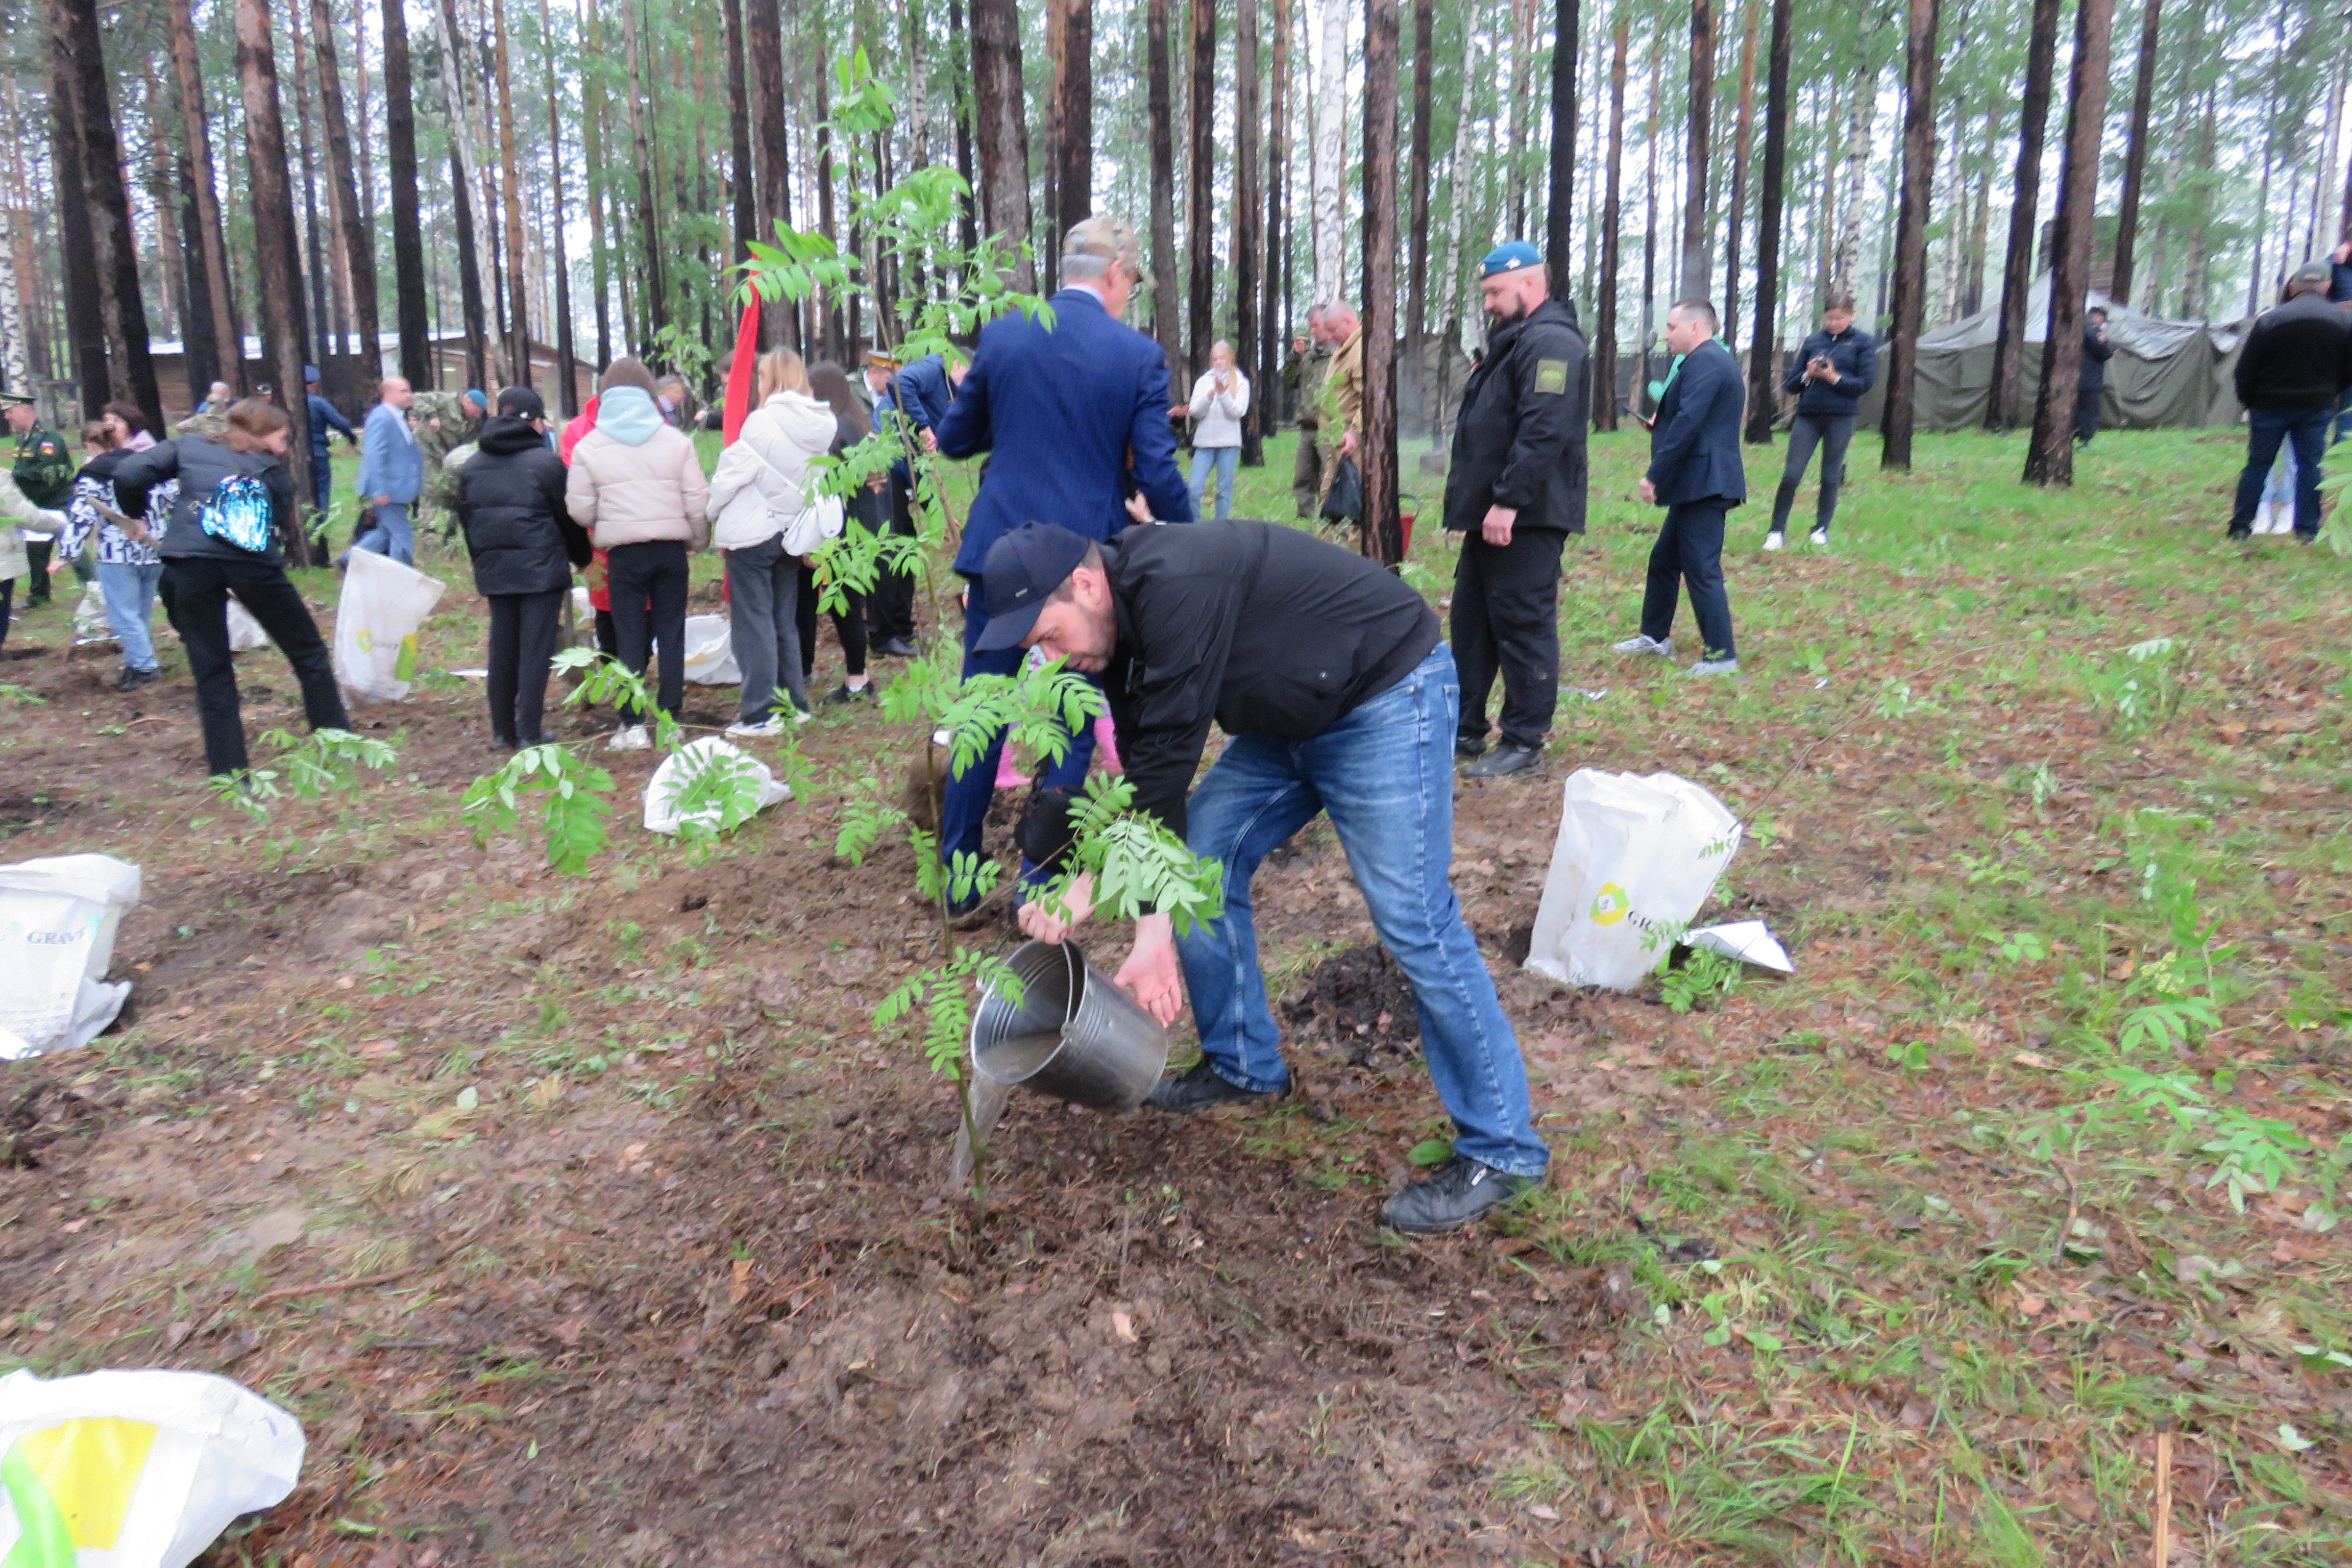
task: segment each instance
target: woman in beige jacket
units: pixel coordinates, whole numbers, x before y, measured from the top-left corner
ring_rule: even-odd
[[[591,532],[593,545],[605,552],[618,657],[627,668],[642,676],[656,647],[659,657],[657,702],[674,717],[683,704],[684,627],[688,590],[688,552],[707,547],[709,487],[691,439],[665,422],[655,401],[653,377],[638,359],[625,356],[607,366],[601,382],[595,427],[574,446],[565,498],[572,519]],[[651,744],[642,714],[625,707],[610,750],[643,750]]]

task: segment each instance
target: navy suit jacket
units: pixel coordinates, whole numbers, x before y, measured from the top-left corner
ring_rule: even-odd
[[[991,452],[954,568],[977,577],[991,545],[1004,533],[1032,521],[1052,523],[1097,541],[1111,538],[1128,524],[1123,481],[1131,447],[1136,482],[1160,521],[1193,521],[1193,503],[1175,461],[1169,379],[1162,350],[1151,338],[1111,318],[1092,290],[1067,287],[1052,297],[1053,328],[1013,313],[984,326],[971,368],[935,432],[940,453],[953,458]]]
[[[1736,506],[1745,500],[1746,482],[1739,445],[1745,391],[1734,356],[1718,341],[1710,339],[1685,357],[1661,400],[1652,435],[1652,460],[1646,476],[1655,489],[1657,504],[1671,506],[1713,499]]]
[[[932,354],[919,358],[899,370],[891,382],[888,396],[898,416],[916,430],[937,429],[945,417],[955,395],[942,356]],[[911,482],[911,473],[904,458],[893,465],[894,475],[902,481]]]

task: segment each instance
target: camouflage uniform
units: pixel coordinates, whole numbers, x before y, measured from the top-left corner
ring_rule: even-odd
[[[427,511],[437,512],[445,533],[453,525],[458,475],[447,468],[446,458],[451,451],[478,440],[482,420],[469,416],[462,405],[462,394],[445,392],[417,392],[414,395],[409,417],[424,458],[424,481],[418,507],[418,521],[423,521]]]
[[[17,488],[33,505],[52,510],[63,509],[71,499],[76,466],[62,438],[54,431],[36,423],[20,437],[11,474]],[[23,542],[28,558],[26,607],[49,604],[50,592],[47,568],[51,545],[48,537],[27,537]]]
[[[1313,342],[1305,353],[1291,353],[1281,371],[1282,381],[1296,393],[1294,403],[1298,437],[1294,458],[1293,493],[1297,517],[1313,517],[1322,490],[1321,466],[1316,434],[1320,422],[1320,392],[1330,361],[1330,350]]]
[[[1321,422],[1318,433],[1321,459],[1320,495],[1328,494],[1345,437],[1355,433],[1360,441],[1363,387],[1361,323],[1332,353],[1318,395]]]

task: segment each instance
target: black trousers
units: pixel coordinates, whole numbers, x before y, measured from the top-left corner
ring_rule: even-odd
[[[1721,556],[1728,503],[1718,497],[1669,507],[1649,561],[1641,626],[1642,634],[1662,642],[1669,637],[1681,588],[1686,585],[1707,659],[1736,658],[1731,616],[1721,567]]]
[[[249,766],[226,624],[226,601],[233,593],[287,658],[300,686],[306,718],[312,730],[351,728],[327,647],[303,600],[280,566],[264,561],[199,557],[166,557],[159,595],[185,652],[194,681],[208,775],[236,773]]]
[[[12,604],[16,582],[14,578],[0,580],[0,646],[5,646],[12,617]]]
[[[1834,516],[1842,486],[1846,453],[1857,421],[1855,416],[1800,415],[1792,418],[1784,470],[1776,496],[1769,532],[1784,533],[1798,489],[1817,446],[1822,451],[1822,470],[1816,510],[1816,528],[1826,532]]]
[[[2078,392],[2074,411],[2074,431],[2075,439],[2080,445],[2088,446],[2100,429],[2103,395],[2100,388],[2081,388]]]
[[[1487,699],[1498,672],[1505,690],[1499,717],[1502,740],[1528,749],[1539,748],[1551,727],[1559,685],[1558,585],[1565,534],[1552,530],[1515,530],[1509,544],[1492,546],[1475,529],[1465,535],[1458,560],[1450,616],[1451,644],[1462,683],[1458,732],[1461,738],[1483,741],[1487,731]]]
[[[487,691],[491,730],[495,739],[505,743],[536,744],[541,732],[545,697],[566,589],[558,588],[531,594],[486,595],[490,609]]]
[[[48,569],[53,549],[52,541],[23,541],[28,564],[26,605],[27,609],[48,605],[51,597]]]
[[[872,596],[847,594],[847,610],[835,613],[832,617],[844,652],[845,674],[855,676],[866,673]],[[796,617],[803,682],[814,671],[821,592],[814,570],[804,561],[799,565]]]
[[[894,571],[886,565],[879,574],[874,592],[864,599],[863,617],[866,636],[876,644],[898,637],[911,642],[916,631],[915,608],[916,579],[910,572]],[[911,484],[892,476],[889,484],[889,533],[907,538],[916,537]],[[813,611],[803,628],[803,644],[804,658],[813,658]],[[851,673],[863,672],[864,645],[863,638]],[[844,646],[847,649],[847,636],[845,628]]]
[[[683,706],[684,626],[688,593],[688,556],[685,541],[668,540],[618,545],[607,551],[609,593],[619,660],[631,671],[642,677],[657,648],[659,664],[656,699],[662,710],[676,717]],[[624,726],[643,723],[646,715],[625,704],[618,716]]]

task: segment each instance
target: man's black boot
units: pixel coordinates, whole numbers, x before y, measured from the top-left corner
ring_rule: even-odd
[[[1454,757],[1457,762],[1465,762],[1476,759],[1485,753],[1487,749],[1487,742],[1482,737],[1458,735],[1454,743]]]
[[[1144,1102],[1152,1108],[1177,1114],[1190,1114],[1222,1105],[1270,1100],[1277,1097],[1274,1091],[1254,1091],[1233,1085],[1216,1074],[1205,1059],[1183,1074],[1162,1079]]]
[[[1393,1228],[1420,1235],[1442,1232],[1470,1224],[1489,1209],[1518,1198],[1536,1184],[1532,1178],[1507,1174],[1457,1153],[1440,1164],[1429,1178],[1408,1187],[1383,1205],[1382,1219]]]
[[[1521,746],[1507,740],[1497,744],[1494,750],[1464,769],[1464,777],[1477,779],[1503,777],[1532,770],[1541,765],[1540,749]]]

